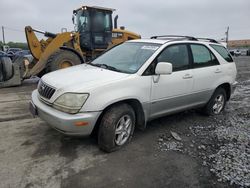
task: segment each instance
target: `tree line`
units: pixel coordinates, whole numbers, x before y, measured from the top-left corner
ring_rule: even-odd
[[[24,50],[28,50],[28,46],[27,43],[17,42],[11,42],[13,41],[6,43],[5,45],[9,46],[11,48],[20,48]],[[2,48],[3,46],[4,45],[2,41],[0,41],[0,49],[4,49]]]

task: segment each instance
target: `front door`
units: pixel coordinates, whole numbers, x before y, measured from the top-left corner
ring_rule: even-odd
[[[191,68],[190,70],[190,55],[188,51],[188,48],[186,44],[175,44],[165,48],[156,59],[154,63],[163,62],[170,62],[173,66],[173,70],[172,74],[168,75],[153,75],[152,78],[151,106],[151,118],[157,117],[172,112],[178,111],[189,106],[190,104],[189,98],[192,91],[193,85],[193,73]]]

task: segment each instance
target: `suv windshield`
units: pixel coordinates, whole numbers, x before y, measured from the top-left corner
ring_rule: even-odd
[[[160,46],[159,44],[149,43],[127,42],[113,48],[97,58],[91,62],[92,65],[97,66],[102,66],[100,67],[120,72],[129,73],[131,74],[137,72],[142,65],[148,60],[159,47]]]

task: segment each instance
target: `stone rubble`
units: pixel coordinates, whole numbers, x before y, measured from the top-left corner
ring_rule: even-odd
[[[221,115],[212,117],[204,123],[199,122],[194,122],[194,125],[188,128],[189,133],[185,134],[187,138],[191,137],[191,140],[187,141],[181,138],[176,132],[170,131],[170,137],[168,132],[157,140],[161,151],[178,151],[190,155],[194,157],[198,157],[202,159],[202,165],[209,168],[211,173],[215,174],[218,182],[228,182],[232,185],[243,187],[250,187],[250,80],[240,83],[226,109],[226,112]]]

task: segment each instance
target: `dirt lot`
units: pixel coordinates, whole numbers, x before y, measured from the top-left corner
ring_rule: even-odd
[[[95,139],[91,138],[74,138],[65,136],[48,127],[46,123],[37,118],[33,119],[30,115],[28,109],[28,103],[31,92],[37,85],[28,83],[21,87],[0,89],[0,188],[15,187],[46,187],[50,188],[65,187],[161,187],[244,187],[250,186],[250,58],[244,57],[235,58],[237,64],[239,85],[236,91],[223,114],[216,117],[208,117],[200,115],[197,111],[193,110],[162,118],[150,122],[144,132],[136,131],[131,143],[122,150],[109,154],[104,153],[98,149]],[[170,131],[176,132],[181,138],[180,142],[173,138]]]

